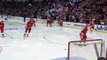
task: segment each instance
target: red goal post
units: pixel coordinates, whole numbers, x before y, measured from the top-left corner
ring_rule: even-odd
[[[94,49],[98,60],[100,60],[100,58],[104,58],[103,60],[105,59],[105,56],[104,57],[105,53],[104,55],[105,51],[105,41],[102,40],[104,39],[90,39],[85,41],[87,42],[85,43],[83,43],[79,40],[71,41],[68,42],[68,49],[67,56],[67,60],[71,60],[72,56],[72,55],[71,51],[70,51],[73,46],[71,45],[74,44],[72,45],[76,44],[85,44],[89,45],[87,44],[94,46]],[[100,44],[100,50],[98,52],[97,44]],[[81,43],[80,43],[80,42],[81,42]]]

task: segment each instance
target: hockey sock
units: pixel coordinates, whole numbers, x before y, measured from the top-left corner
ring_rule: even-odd
[[[24,38],[26,35],[26,33],[24,33]]]
[[[2,37],[5,37],[3,33],[2,32]]]
[[[29,34],[29,32],[27,35],[28,38]]]

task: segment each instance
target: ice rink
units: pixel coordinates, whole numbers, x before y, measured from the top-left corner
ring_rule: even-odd
[[[5,27],[5,33],[4,33],[6,37],[2,38],[1,36],[0,39],[0,60],[66,60],[67,56],[67,47],[68,49],[67,45],[69,41],[77,40],[81,40],[79,38],[79,34],[81,30],[79,29],[70,28],[64,27],[55,26],[51,27],[46,27],[46,25],[44,24],[37,24],[36,27],[33,27],[31,32],[29,36],[29,37],[24,39],[23,37],[25,24],[23,22],[17,23],[17,21],[8,21],[10,22],[5,22],[6,26]],[[87,34],[88,38],[95,39],[102,39],[106,41],[107,43],[107,33],[95,32],[90,33],[89,30]],[[93,54],[89,54],[89,57],[90,55],[92,59],[91,60],[95,60],[96,56],[93,56]],[[85,58],[83,59],[79,59],[82,60],[89,60],[91,59]],[[9,28],[9,26],[13,27],[14,29]],[[81,51],[82,53],[86,53],[85,51]],[[79,60],[77,59],[71,59],[74,60]],[[10,36],[12,37],[14,38],[10,38]],[[92,53],[94,52],[92,51],[91,51]]]

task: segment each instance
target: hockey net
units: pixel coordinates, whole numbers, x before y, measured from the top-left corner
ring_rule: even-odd
[[[106,56],[105,51],[105,42],[101,39],[89,39],[91,40],[87,40],[85,43],[80,41],[81,40],[76,41],[78,40],[74,41],[69,41],[68,44],[68,49],[67,56],[68,54],[67,59],[68,60],[105,60],[105,54]]]

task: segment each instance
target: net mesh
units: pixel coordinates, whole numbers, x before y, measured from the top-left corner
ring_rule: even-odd
[[[94,39],[92,40],[87,40],[86,43],[78,41],[70,41],[68,44],[68,60],[97,60],[99,57],[105,57],[105,48],[104,50],[105,46],[105,42],[101,39]],[[75,58],[76,59],[74,59],[74,58]],[[83,59],[80,59],[81,58]]]

